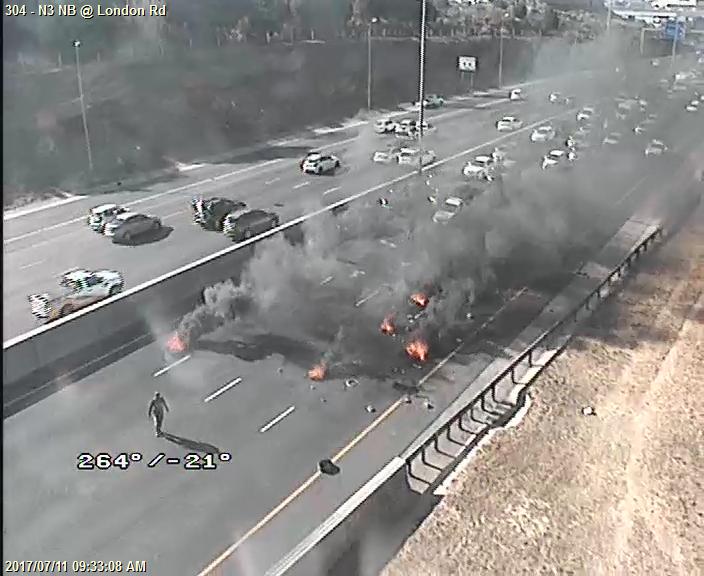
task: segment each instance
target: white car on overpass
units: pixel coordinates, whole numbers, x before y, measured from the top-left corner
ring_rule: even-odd
[[[493,169],[495,162],[493,157],[489,155],[479,155],[466,163],[462,170],[462,174],[466,177],[472,179],[482,179],[491,180]]]
[[[592,107],[584,107],[576,114],[576,118],[577,122],[590,122],[595,114],[595,109]]]
[[[381,134],[394,133],[397,126],[397,122],[389,118],[383,118],[377,120],[374,125],[374,130],[377,134]]]
[[[496,127],[499,132],[508,132],[517,130],[523,127],[523,122],[515,116],[505,116],[496,122]]]
[[[377,163],[386,164],[396,163],[398,160],[398,156],[402,148],[398,147],[390,147],[385,150],[380,150],[375,152],[372,158],[373,162]]]
[[[603,140],[603,145],[616,145],[621,142],[622,134],[618,132],[610,132]]]
[[[640,135],[647,133],[649,126],[655,124],[657,117],[655,114],[651,114],[643,120],[637,125],[635,126],[633,130],[635,134]]]
[[[544,142],[548,142],[555,138],[556,132],[553,126],[549,125],[544,125],[534,129],[530,136],[530,141],[534,143]]]
[[[436,160],[437,156],[433,150],[424,150],[421,158],[420,150],[413,148],[402,148],[398,155],[398,163],[401,165],[406,165],[417,166],[420,160],[423,166],[431,164]]]
[[[667,147],[662,141],[654,139],[648,145],[645,150],[645,156],[661,156],[667,151]]]
[[[307,174],[313,174],[320,175],[326,173],[331,173],[340,167],[340,161],[336,156],[329,154],[314,153],[308,155],[302,164],[302,171]]]
[[[699,109],[699,100],[695,99],[692,99],[684,109],[688,112],[697,112]]]
[[[544,170],[555,168],[564,168],[569,167],[576,158],[577,157],[575,152],[571,150],[567,151],[559,149],[554,149],[544,156],[542,160],[541,167]]]
[[[448,222],[457,215],[464,205],[464,201],[460,197],[451,196],[446,199],[443,205],[443,208],[435,212],[432,219],[434,223],[444,224]]]
[[[129,211],[129,209],[113,203],[96,206],[92,208],[90,208],[87,221],[92,230],[102,233],[107,223],[111,221],[119,215]]]

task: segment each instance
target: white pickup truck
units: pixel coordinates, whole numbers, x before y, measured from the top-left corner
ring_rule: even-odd
[[[124,281],[122,276],[119,272],[108,270],[90,271],[78,268],[63,273],[60,278],[59,284],[64,291],[55,297],[48,294],[33,294],[28,297],[32,314],[38,318],[49,321],[66,316],[80,309],[121,292],[124,286]]]

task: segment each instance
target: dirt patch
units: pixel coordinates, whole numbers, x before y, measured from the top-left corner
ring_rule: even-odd
[[[382,576],[514,574],[637,574],[704,575],[704,397],[699,393],[704,377],[704,209],[700,209],[687,226],[659,252],[651,256],[625,288],[601,308],[564,353],[538,380],[531,392],[532,407],[519,427],[500,433],[459,476],[450,493],[407,542]],[[582,408],[593,407],[595,415],[583,416]]]

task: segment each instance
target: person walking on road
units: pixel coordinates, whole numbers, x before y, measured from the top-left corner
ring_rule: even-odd
[[[163,435],[162,428],[165,412],[169,411],[167,403],[161,394],[157,391],[154,396],[149,405],[148,412],[148,416],[152,418],[155,426],[155,436],[160,437]]]

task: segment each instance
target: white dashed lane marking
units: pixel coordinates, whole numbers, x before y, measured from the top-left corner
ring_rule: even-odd
[[[292,413],[295,409],[295,405],[292,405],[273,419],[263,426],[259,431],[263,433],[267,431],[277,424],[282,420]]]

